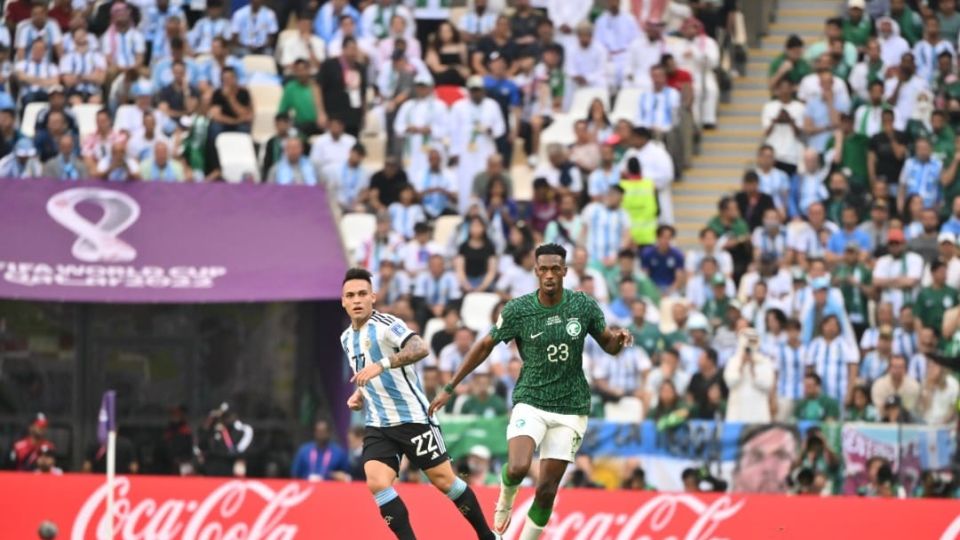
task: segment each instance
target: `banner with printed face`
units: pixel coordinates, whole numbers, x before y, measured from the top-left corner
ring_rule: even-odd
[[[950,467],[952,457],[956,451],[956,435],[954,426],[934,426],[858,423],[851,423],[843,425],[842,438],[844,472],[843,493],[850,495],[857,493],[858,488],[867,484],[869,477],[868,463],[871,457],[880,457],[889,461],[899,483],[909,495],[917,485],[921,474],[925,470],[938,470]]]
[[[56,301],[172,303],[273,301],[339,298],[340,282],[346,265],[337,228],[324,189],[315,187],[209,183],[204,184],[76,182],[50,180],[0,181],[0,298]]]
[[[830,497],[794,497],[732,494],[719,495],[564,489],[559,494],[543,540],[630,540],[638,538],[914,538],[952,540],[960,536],[960,511],[955,501]],[[114,539],[217,540],[387,540],[393,537],[383,521],[366,486],[361,483],[307,483],[300,481],[121,476],[115,483]],[[21,473],[0,473],[0,505],[4,514],[2,538],[35,539],[41,522],[50,521],[60,530],[57,538],[76,540],[107,540],[106,489],[103,476],[76,474],[56,476]],[[433,486],[400,484],[396,488],[409,510],[412,526],[420,540],[440,540],[476,538],[456,507]],[[518,494],[510,527],[503,539],[517,540],[533,497],[533,491],[525,488]],[[475,492],[489,519],[498,494],[495,488],[475,487]]]

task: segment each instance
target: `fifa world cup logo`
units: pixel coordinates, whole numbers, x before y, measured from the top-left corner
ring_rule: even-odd
[[[48,200],[46,208],[49,215],[62,226],[76,234],[77,238],[72,247],[72,253],[75,258],[89,263],[100,262],[128,262],[136,259],[137,251],[132,245],[117,237],[138,219],[140,214],[139,204],[130,196],[118,191],[100,188],[84,187],[66,190],[56,194]],[[100,207],[103,215],[95,222],[91,221],[76,211],[76,206],[81,203],[91,203]]]

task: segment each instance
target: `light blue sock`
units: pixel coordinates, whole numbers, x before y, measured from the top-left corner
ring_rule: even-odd
[[[392,486],[374,494],[375,501],[379,507],[381,507],[398,497],[398,494]]]
[[[450,489],[446,494],[449,499],[454,501],[458,499],[467,489],[467,485],[465,481],[459,477],[456,477],[454,482]]]

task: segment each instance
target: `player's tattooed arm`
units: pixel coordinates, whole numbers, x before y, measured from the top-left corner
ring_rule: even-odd
[[[418,335],[412,335],[407,341],[399,352],[390,358],[390,364],[391,368],[398,368],[415,363],[429,355],[429,350],[423,339]]]

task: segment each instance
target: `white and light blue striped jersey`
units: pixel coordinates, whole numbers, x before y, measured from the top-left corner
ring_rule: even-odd
[[[32,43],[37,39],[42,39],[46,43],[47,49],[47,59],[51,58],[51,52],[54,46],[60,44],[62,40],[62,33],[57,23],[53,20],[49,19],[44,27],[39,30],[35,27],[30,19],[28,19],[20,22],[17,26],[15,36],[15,49],[24,49],[28,53]]]
[[[63,35],[62,44],[64,55],[77,52],[79,48],[79,44],[75,40],[72,33],[67,33]],[[98,36],[88,33],[86,36],[86,43],[89,51],[98,52],[101,45]],[[0,43],[2,43],[2,36],[0,36]],[[2,30],[0,30],[0,34],[2,34]]]
[[[241,46],[249,48],[260,48],[269,45],[271,36],[279,31],[277,19],[273,10],[265,6],[260,7],[256,13],[253,12],[251,6],[247,5],[237,10],[231,19],[232,31]]]
[[[821,378],[823,393],[843,404],[848,381],[848,366],[858,364],[860,359],[858,349],[841,336],[829,342],[823,337],[817,337],[808,346],[806,364],[813,366],[815,371]]]
[[[485,35],[492,32],[496,22],[497,14],[488,10],[482,14],[478,14],[475,10],[469,11],[460,18],[458,28],[462,31],[479,35]]]
[[[186,23],[185,15],[180,7],[172,4],[168,5],[167,9],[163,11],[154,3],[146,8],[145,13],[141,21],[140,28],[146,40],[152,44],[152,56],[156,58],[164,56],[168,53],[167,39],[165,26],[168,19],[173,18],[177,18]]]
[[[615,258],[623,245],[624,234],[630,230],[630,216],[621,208],[612,209],[601,203],[592,203],[584,209],[582,216],[587,229],[586,247],[591,261],[599,261],[609,257]]]
[[[601,167],[593,171],[588,178],[588,196],[593,197],[606,195],[612,186],[619,185],[622,177],[620,169],[614,165],[610,170],[606,170]]]
[[[775,167],[769,171],[765,172],[758,168],[754,169],[759,178],[759,190],[772,198],[777,208],[785,211],[787,209],[790,186],[790,180],[786,173]]]
[[[769,254],[774,256],[777,260],[781,260],[786,257],[788,248],[787,235],[787,229],[781,226],[779,230],[771,235],[763,225],[755,228],[751,236],[751,240],[755,249],[760,249],[761,256]]]
[[[445,271],[438,278],[428,271],[424,271],[417,275],[415,282],[413,295],[417,297],[422,297],[429,306],[440,305],[445,305],[452,301],[460,299],[462,295],[460,287],[455,275],[452,271]]]
[[[899,327],[894,329],[893,338],[893,351],[894,355],[899,355],[909,359],[918,352],[917,336],[916,332],[907,332]]]
[[[23,60],[16,63],[15,68],[15,72],[20,73],[34,77],[46,79],[53,77],[59,77],[59,70],[56,64],[45,59],[40,62],[36,62],[31,60]],[[44,85],[30,85],[22,84],[20,89],[30,92],[38,92],[46,89]]]
[[[414,237],[414,229],[416,224],[427,221],[426,215],[421,205],[417,204],[404,205],[399,202],[393,202],[388,207],[388,212],[391,219],[392,229],[398,231],[405,239],[409,240]]]
[[[146,50],[146,41],[142,33],[131,26],[125,33],[112,29],[105,32],[101,40],[101,50],[108,59],[112,58],[117,67],[124,69],[139,67],[136,55],[144,55]]]
[[[84,53],[75,52],[66,54],[60,61],[59,70],[61,75],[75,75],[79,77],[92,75],[96,71],[101,70],[105,71],[107,66],[105,57],[96,51],[88,51]],[[89,82],[78,82],[76,86],[77,90],[94,94],[100,91],[99,85]]]
[[[956,51],[951,41],[945,40],[940,40],[936,44],[932,44],[928,41],[922,40],[915,44],[912,51],[915,59],[916,71],[916,75],[924,80],[928,83],[933,83],[938,63],[937,57],[943,52],[948,52],[952,58],[952,62],[956,60]]]
[[[381,375],[372,379],[361,389],[364,399],[365,425],[382,428],[414,423],[437,425],[427,412],[429,404],[423,391],[419,379],[413,366],[385,370]],[[359,329],[349,327],[341,334],[341,343],[352,372],[356,373],[368,365],[376,363],[399,351],[415,333],[402,321],[393,316],[374,311],[369,320]]]
[[[866,353],[859,369],[858,377],[864,380],[869,384],[881,377],[885,374],[889,366],[889,359],[882,356],[875,350]]]
[[[795,348],[786,343],[781,343],[764,352],[774,359],[777,371],[777,393],[780,398],[801,399],[803,395],[803,382],[806,365],[807,347],[802,343]]]
[[[677,123],[679,118],[680,94],[676,89],[666,86],[659,92],[644,92],[640,97],[640,103],[634,125],[664,132],[669,132]]]
[[[636,346],[626,347],[615,357],[603,352],[598,345],[593,345],[592,350],[600,350],[591,355],[592,363],[590,376],[592,380],[604,380],[611,389],[622,393],[628,396],[634,393],[641,388],[642,373],[652,368],[652,364],[646,352],[641,348]],[[591,339],[591,345],[597,343]]]
[[[924,208],[935,208],[942,199],[942,188],[940,179],[943,163],[936,157],[932,157],[926,161],[921,161],[916,157],[907,159],[902,170],[900,180],[905,186],[907,197],[915,194],[919,195],[923,201]]]
[[[210,54],[212,47],[212,43],[216,37],[220,37],[228,41],[232,38],[232,28],[230,20],[225,18],[212,19],[205,17],[196,22],[192,29],[188,32],[188,41],[192,50],[197,54]]]
[[[917,353],[909,357],[907,372],[908,374],[922,384],[926,381],[928,360],[923,353]]]

